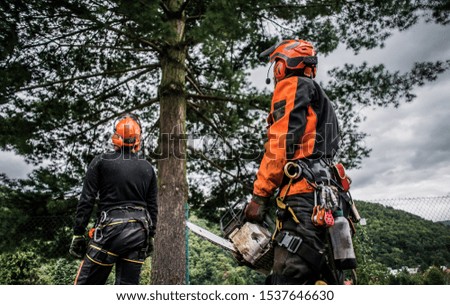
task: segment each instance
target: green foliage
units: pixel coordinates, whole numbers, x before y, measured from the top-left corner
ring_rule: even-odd
[[[378,262],[384,265],[398,270],[404,266],[412,267],[421,266],[450,266],[450,254],[448,250],[448,245],[450,245],[450,228],[440,223],[433,223],[422,218],[400,210],[395,210],[389,207],[384,207],[379,204],[363,202],[357,202],[358,208],[360,212],[367,220],[367,234],[370,238],[372,245],[372,257]]]
[[[378,285],[387,284],[388,280],[389,273],[386,265],[374,259],[373,248],[373,243],[364,226],[357,226],[357,233],[354,239],[354,246],[358,264],[357,273],[357,280],[358,284],[365,285],[371,285],[375,284]]]
[[[142,267],[140,281],[139,285],[150,285],[151,283],[151,258],[147,258],[145,261],[143,266]]]
[[[433,266],[425,272],[425,275],[423,283],[427,285],[439,285],[448,284],[448,276],[447,274],[447,279],[443,271],[435,266]]]
[[[244,266],[239,266],[237,261],[229,253],[217,246],[210,243],[191,233],[189,236],[189,262],[190,284],[197,285],[233,285],[256,284],[263,284],[266,277]],[[217,224],[212,224],[198,219],[194,217],[193,222],[219,235]]]
[[[20,250],[13,253],[4,253],[0,255],[0,284],[4,285],[8,284],[17,285],[24,285],[39,284],[38,261],[38,257],[34,251],[30,250]]]
[[[43,263],[39,269],[40,279],[40,284],[53,285],[70,285],[74,283],[75,278],[80,262],[79,260],[70,259],[62,258],[54,259],[46,260],[44,264]]]
[[[394,276],[392,274],[389,279],[389,284],[392,285],[423,285],[424,283],[424,279],[422,274],[411,274],[405,269],[404,269]]]
[[[392,285],[446,285],[450,284],[450,278],[449,274],[440,268],[435,266],[432,266],[423,271],[419,270],[419,272],[413,274],[409,273],[406,268],[402,269],[398,274],[389,276],[389,284]]]

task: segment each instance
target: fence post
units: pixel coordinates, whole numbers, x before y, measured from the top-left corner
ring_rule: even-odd
[[[185,243],[186,249],[185,253],[186,257],[186,268],[185,279],[186,285],[189,285],[190,281],[189,276],[189,229],[186,225],[185,234]],[[188,220],[189,216],[189,206],[187,202],[185,205],[185,217],[186,221]]]

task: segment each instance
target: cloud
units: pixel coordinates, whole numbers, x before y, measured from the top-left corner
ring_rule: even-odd
[[[362,114],[366,116],[366,120],[361,124],[361,130],[369,134],[365,141],[368,147],[373,149],[370,158],[363,160],[361,169],[349,171],[354,181],[352,192],[355,198],[365,199],[446,195],[450,193],[450,72],[446,71],[436,81],[414,90],[417,97],[412,103],[401,105],[398,109],[392,108],[361,109]],[[450,59],[450,32],[447,27],[432,24],[420,23],[403,32],[396,32],[387,40],[384,48],[364,51],[357,55],[341,46],[337,51],[320,60],[319,73],[325,83],[328,76],[323,74],[330,68],[348,63],[358,65],[367,60],[370,66],[383,63],[390,71],[398,70],[403,73],[409,71],[415,62],[443,60]]]
[[[25,162],[23,157],[17,155],[12,152],[0,151],[0,172],[6,174],[10,178],[15,179],[19,179],[26,178],[28,173],[32,171],[33,167]]]
[[[430,23],[420,22],[409,29],[405,31],[394,31],[391,37],[386,40],[384,48],[379,48],[361,51],[356,56],[352,50],[346,49],[344,45],[340,44],[337,50],[325,57],[319,57],[319,77],[326,78],[326,71],[337,66],[341,66],[345,63],[359,65],[365,61],[372,65],[384,64],[389,69],[394,71],[399,70],[402,72],[408,72],[416,62],[443,60],[450,59],[450,32],[447,27]]]
[[[443,80],[437,85],[429,85],[416,91],[418,98],[412,103],[402,105],[397,109],[387,108],[367,111],[367,120],[362,124],[361,129],[370,135],[366,140],[368,146],[373,149],[370,158],[364,160],[361,169],[350,171],[354,181],[354,197],[364,199],[399,197],[447,195],[450,191],[450,107],[448,107],[450,82],[447,72]]]

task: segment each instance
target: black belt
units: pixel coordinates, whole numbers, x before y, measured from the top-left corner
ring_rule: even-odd
[[[300,159],[295,161],[302,169],[302,174],[301,178],[305,178],[311,183],[327,185],[335,184],[333,185],[340,186],[337,182],[333,171],[329,164],[330,162],[323,159],[316,159],[312,160],[308,159]]]
[[[113,217],[117,217],[135,215],[139,215],[142,213],[146,214],[146,210],[144,207],[136,206],[117,206],[119,207],[114,207],[107,210],[105,210],[105,212],[108,216]]]

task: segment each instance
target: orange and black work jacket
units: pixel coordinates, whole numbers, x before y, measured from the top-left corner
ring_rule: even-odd
[[[312,78],[293,76],[278,82],[273,95],[270,112],[267,120],[268,124],[268,140],[265,145],[265,152],[254,185],[253,195],[254,200],[260,203],[266,202],[276,189],[281,186],[284,176],[284,166],[289,160],[308,159],[333,158],[339,146],[339,131],[337,118],[331,103],[321,87]],[[293,183],[287,195],[312,192],[312,188],[304,178]],[[284,196],[286,185],[280,191]]]

